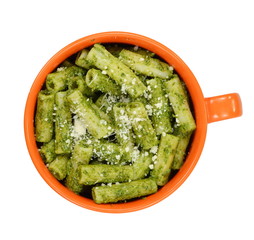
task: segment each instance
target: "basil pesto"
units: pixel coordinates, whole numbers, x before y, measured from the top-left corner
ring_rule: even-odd
[[[116,203],[141,198],[156,192],[167,183],[184,164],[191,138],[196,126],[195,120],[193,116],[187,89],[173,68],[153,53],[140,47],[120,44],[101,44],[97,43],[80,51],[64,61],[52,72],[47,75],[45,83],[38,95],[35,116],[35,135],[38,148],[44,163],[53,176],[75,194],[93,199],[96,204],[109,203]]]

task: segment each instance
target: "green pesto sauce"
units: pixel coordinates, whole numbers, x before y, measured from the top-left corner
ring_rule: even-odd
[[[97,203],[116,203],[144,197],[155,192],[169,181],[172,176],[172,168],[175,172],[183,165],[192,133],[195,129],[195,121],[191,115],[187,89],[171,66],[156,57],[153,53],[147,52],[137,46],[133,47],[126,46],[119,44],[115,51],[100,44],[96,44],[86,49],[83,59],[80,53],[71,56],[68,60],[68,64],[60,64],[58,68],[47,76],[46,83],[38,97],[40,103],[37,107],[35,121],[36,136],[41,155],[50,172],[69,189],[79,195],[92,198]],[[88,72],[93,70],[100,72],[101,78],[94,77],[89,78]],[[177,141],[173,137],[162,144],[162,140],[170,133],[176,135]],[[84,130],[76,125],[74,134],[74,124],[77,118],[81,120]],[[55,97],[65,92],[67,96]],[[119,108],[114,110],[117,103]]]

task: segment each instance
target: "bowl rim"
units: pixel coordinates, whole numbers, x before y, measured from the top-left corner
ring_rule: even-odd
[[[204,98],[202,91],[193,73],[181,58],[169,48],[155,40],[139,34],[119,31],[111,31],[109,32],[102,32],[89,35],[81,38],[71,43],[64,47],[51,57],[42,68],[36,77],[30,89],[25,106],[24,117],[24,131],[27,148],[33,163],[38,172],[48,185],[61,196],[73,203],[84,208],[98,212],[111,213],[126,213],[141,210],[156,204],[166,198],[178,189],[187,179],[195,167],[201,155],[205,142],[207,130],[207,116]],[[153,52],[174,67],[175,71],[179,74],[181,78],[185,83],[190,94],[192,100],[197,128],[194,133],[189,152],[184,164],[174,177],[164,186],[158,190],[158,192],[145,198],[124,203],[108,204],[95,204],[92,199],[85,198],[75,194],[64,186],[50,173],[42,159],[37,148],[34,133],[34,117],[37,95],[43,84],[47,74],[56,69],[59,64],[72,55],[85,48],[96,43],[119,43],[135,45],[146,49]]]

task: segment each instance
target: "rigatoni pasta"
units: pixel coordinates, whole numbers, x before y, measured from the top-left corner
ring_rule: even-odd
[[[155,180],[158,186],[162,186],[166,184],[168,181],[171,169],[171,165],[172,165],[177,147],[178,146],[179,138],[176,136],[168,134],[165,134],[161,136],[160,143],[158,148],[158,152],[156,158],[156,163],[151,173],[151,175]]]
[[[157,78],[146,81],[148,85],[149,101],[148,99],[149,105],[146,107],[151,109],[151,113],[153,124],[154,127],[157,135],[161,135],[163,133],[171,133],[173,132],[173,128],[171,122],[171,118],[172,112],[167,98],[163,90],[162,83],[161,79]]]
[[[187,96],[185,88],[178,76],[175,77],[168,81],[164,82],[165,89],[168,94],[169,100],[173,108],[176,120],[177,126],[182,134],[193,132],[196,128],[196,124],[191,111],[190,106],[188,102],[188,96]]]
[[[126,109],[127,103],[116,103],[113,107],[113,111],[115,126],[115,133],[117,140],[122,147],[123,155],[124,159],[131,162],[134,149],[134,137],[133,135],[131,123],[128,115]]]
[[[164,79],[168,79],[172,76],[173,72],[173,67],[159,60],[160,59],[153,58],[147,55],[144,55],[137,53],[124,49],[120,52],[120,58],[124,64],[125,64],[135,71],[141,74],[151,77],[158,77]]]
[[[93,108],[90,102],[90,99],[84,96],[77,90],[76,90],[69,94],[67,98],[69,102],[70,106],[70,107],[73,111],[73,113],[77,114],[80,118],[84,120],[84,123],[89,132],[94,138],[98,139],[109,136],[112,133],[113,129],[112,125],[105,119],[101,118],[100,114]]]
[[[88,71],[86,75],[86,82],[88,86],[89,87],[93,90],[95,91],[99,91],[113,95],[121,95],[121,90],[119,86],[105,74],[105,72],[93,68],[89,70]]]
[[[137,46],[101,44],[96,43],[92,46],[83,50],[67,59],[46,77],[45,84],[38,95],[37,107],[35,117],[35,136],[41,156],[49,170],[55,178],[76,194],[86,197],[90,196],[97,204],[123,202],[153,194],[166,184],[183,165],[191,138],[196,126],[192,113],[187,90],[179,77],[172,67],[154,54]]]
[[[48,142],[52,139],[54,130],[53,118],[54,106],[54,100],[55,96],[54,93],[52,93],[46,90],[43,90],[39,92],[37,99],[37,109],[35,117],[35,123],[36,127],[35,131],[36,139],[37,142]]]
[[[140,145],[143,149],[148,150],[157,145],[158,144],[158,140],[155,131],[154,126],[153,128],[152,123],[148,116],[147,112],[144,105],[140,102],[130,102],[132,103],[128,103],[126,108],[128,116],[129,116],[133,131],[135,133],[134,137],[137,144]]]
[[[115,57],[106,50],[103,46],[99,44],[95,44],[91,50],[89,52],[86,58],[90,63],[103,71],[105,71],[110,77],[116,81],[119,86],[121,86],[121,90],[129,94],[133,97],[137,97],[144,94],[146,87],[130,68],[129,68],[117,58]]]
[[[154,180],[153,179],[145,178],[147,179],[143,179],[125,183],[120,183],[111,185],[103,186],[97,186],[92,189],[92,195],[95,202],[99,204],[104,203],[108,203],[122,201],[132,199],[134,198],[146,196],[151,194],[157,192],[158,188]]]
[[[55,114],[55,153],[58,154],[64,154],[71,153],[72,149],[71,126],[72,128],[72,118],[70,108],[69,108],[66,96],[67,96],[67,92],[65,91],[60,91],[55,94],[55,105],[56,109]]]

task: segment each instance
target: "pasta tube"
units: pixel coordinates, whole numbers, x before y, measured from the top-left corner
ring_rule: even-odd
[[[79,90],[75,90],[70,94],[69,94],[67,98],[73,111],[73,112],[77,114],[79,118],[83,119],[88,131],[94,138],[98,139],[109,136],[113,131],[113,126],[98,114],[99,110],[97,108],[97,112],[91,105],[89,99],[82,95]]]
[[[119,95],[121,94],[121,90],[119,86],[111,79],[109,77],[99,70],[95,69],[91,69],[87,72],[86,77],[86,83],[88,86],[89,87],[95,91],[99,91],[98,90],[104,93],[108,93],[114,95]]]
[[[68,81],[68,88],[69,90],[73,90],[78,89],[80,92],[88,97],[90,97],[94,96],[94,93],[91,88],[88,87],[85,80],[85,77],[81,76],[77,76],[70,78]]]
[[[35,119],[35,129],[36,141],[39,142],[48,142],[52,139],[54,130],[53,126],[53,121],[54,101],[54,94],[49,92],[45,90],[39,92],[37,100],[37,107]]]
[[[72,147],[72,139],[71,135],[72,123],[72,118],[70,109],[68,105],[68,102],[66,98],[67,94],[67,92],[57,92],[55,96],[56,111],[55,126],[55,152],[58,154],[71,153]]]
[[[93,148],[92,146],[88,146],[81,143],[82,142],[77,142],[73,148],[71,160],[75,166],[75,167],[80,164],[89,164],[90,159],[92,158],[93,152]]]
[[[93,48],[90,50],[87,56],[87,59],[90,63],[106,73],[108,75],[114,80],[115,80],[117,84],[121,86],[121,90],[124,92],[128,93],[129,95],[133,97],[137,97],[143,94],[146,89],[145,85],[141,82],[139,78],[135,75],[133,71],[119,60],[119,59],[115,57],[105,49],[105,47],[99,44],[94,44]]]
[[[164,79],[168,79],[172,76],[173,72],[173,67],[168,65],[167,63],[163,62],[158,59],[147,56],[142,55],[138,53],[133,52],[126,49],[124,49],[119,53],[119,58],[122,62],[135,71],[141,74],[152,77],[158,77]]]
[[[141,145],[143,149],[147,150],[158,144],[158,139],[157,139],[155,131],[150,120],[148,116],[145,108],[143,104],[139,102],[131,102],[133,103],[128,103],[126,109],[132,125],[133,130],[135,134],[135,137],[136,143]]]
[[[100,161],[105,161],[112,164],[120,164],[118,163],[122,162],[122,157],[123,153],[122,148],[121,146],[115,143],[100,141],[98,143],[94,143],[94,147],[93,151],[95,156],[98,157]]]
[[[67,188],[78,194],[83,190],[83,184],[82,186],[79,182],[79,176],[78,167],[82,164],[89,164],[89,162],[92,156],[93,152],[93,148],[90,146],[86,146],[79,142],[77,143],[76,143],[73,149],[72,155],[70,161],[70,167],[69,172],[66,178],[65,184]]]
[[[97,204],[106,203],[112,203],[131,199],[139,197],[147,196],[148,195],[156,192],[158,188],[157,187],[156,182],[149,178],[147,178],[126,183],[114,184],[111,186],[97,186],[92,188],[92,195],[93,199]]]
[[[133,166],[134,176],[133,180],[136,180],[144,178],[149,174],[151,163],[152,165],[152,154],[151,154],[147,152],[142,152],[138,158],[134,161]]]
[[[161,138],[159,146],[157,155],[157,159],[155,161],[154,168],[151,173],[151,176],[155,179],[158,186],[162,186],[166,184],[170,175],[171,167],[174,157],[176,149],[178,144],[179,138],[173,135],[167,134],[166,135],[162,135]]]
[[[134,148],[134,140],[132,136],[133,135],[132,130],[132,126],[126,110],[126,103],[118,103],[114,105],[113,110],[115,125],[116,137],[119,143],[122,147],[124,153],[124,157],[127,161],[131,161],[132,159],[132,155]]]
[[[67,167],[68,159],[67,155],[58,155],[55,159],[55,160],[50,163],[49,162],[48,168],[49,170],[54,176],[56,178],[59,180],[63,180],[66,176],[67,172]]]
[[[96,164],[92,165],[88,164],[90,165],[81,165],[79,168],[79,182],[80,184],[89,185],[93,185],[97,183],[105,183],[122,182],[126,182],[133,179],[133,167],[129,165],[118,165]]]
[[[88,49],[84,49],[80,51],[77,56],[75,62],[76,65],[82,67],[86,69],[89,69],[91,66],[89,62],[88,62],[86,58],[89,51]]]
[[[111,165],[103,164],[85,165],[81,165],[79,168],[80,173],[79,178],[79,183],[86,185],[92,185],[98,183],[107,183],[124,182],[141,179],[145,177],[149,172],[149,167],[152,161],[151,155],[143,153],[138,156],[133,165]]]
[[[152,121],[157,135],[159,135],[163,133],[172,133],[173,129],[171,125],[171,120],[170,122],[171,117],[171,113],[169,105],[168,100],[165,96],[162,86],[161,80],[158,78],[156,78],[151,80],[147,81],[148,86],[148,90],[150,93],[151,98],[150,96],[149,102],[152,112]]]
[[[183,136],[179,135],[179,141],[175,154],[171,169],[176,169],[176,170],[180,169],[183,164],[183,162],[187,153],[186,151],[189,144],[190,140],[192,133],[184,135]]]
[[[176,118],[176,122],[180,132],[183,134],[193,132],[196,128],[195,120],[194,120],[188,101],[187,95],[185,91],[185,89],[181,82],[181,80],[177,77],[175,77],[170,80],[165,82],[164,83],[165,89],[168,94],[170,103],[171,103]]]
[[[40,149],[40,153],[45,162],[45,163],[49,163],[53,161],[54,160],[56,156],[55,151],[55,141],[53,138],[50,142],[44,143]]]
[[[48,74],[46,78],[46,87],[49,91],[56,92],[64,90],[66,90],[68,82],[69,79],[74,77],[77,76],[82,76],[85,74],[85,70],[79,67],[75,66],[72,66],[68,67],[64,67],[59,69],[58,71]]]
[[[63,90],[65,90],[67,85],[66,79],[66,75],[64,71],[60,71],[58,72],[54,72],[47,75],[46,82],[46,86],[49,91],[56,92]]]
[[[112,119],[114,119],[113,110],[113,106],[118,103],[120,102],[123,103],[130,102],[130,99],[127,97],[122,95],[120,96],[113,95],[107,94],[103,94],[96,100],[95,104]]]

